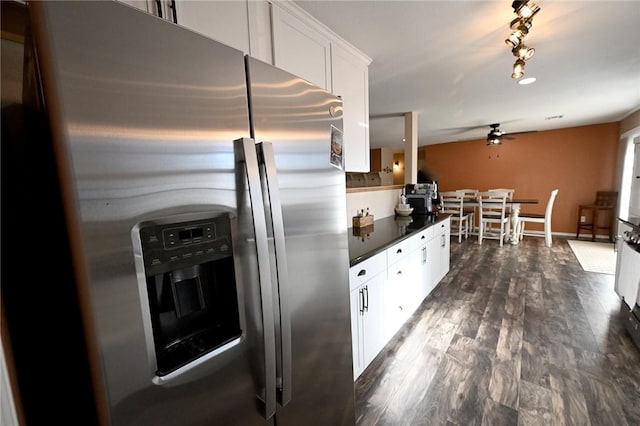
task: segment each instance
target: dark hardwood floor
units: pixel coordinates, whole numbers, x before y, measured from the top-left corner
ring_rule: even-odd
[[[614,276],[583,271],[565,239],[554,238],[552,248],[544,247],[544,238],[526,237],[519,245],[499,247],[497,241],[486,241],[479,247],[476,237],[459,243],[452,238],[450,272],[405,325],[356,381],[356,412],[358,425],[626,425],[640,425],[640,350],[633,345],[620,316],[620,300],[614,291]]]

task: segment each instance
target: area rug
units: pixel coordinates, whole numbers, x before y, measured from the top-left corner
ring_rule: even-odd
[[[585,241],[581,240],[567,240],[570,246],[580,264],[585,271],[614,275],[616,266],[616,254],[613,243]]]

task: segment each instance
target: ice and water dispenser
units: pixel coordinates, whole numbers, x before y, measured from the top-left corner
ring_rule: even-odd
[[[228,213],[214,217],[177,223],[161,220],[144,222],[137,227],[141,245],[157,367],[156,376],[164,376],[239,337],[241,332],[232,245],[231,222]]]

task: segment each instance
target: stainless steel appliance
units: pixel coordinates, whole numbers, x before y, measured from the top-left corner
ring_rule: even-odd
[[[429,183],[405,184],[405,190],[407,201],[414,209],[413,213],[418,214],[423,214],[432,215],[436,214],[440,203],[439,200],[439,195],[437,186],[437,182],[433,181]]]
[[[345,185],[344,173],[331,155],[331,143],[341,137],[341,100],[304,80],[185,29],[116,2],[35,2],[29,5],[32,32],[27,39],[34,47],[27,65],[27,89],[48,125],[56,168],[70,247],[70,267],[74,272],[97,415],[103,425],[334,425],[355,423],[350,323]]]
[[[618,242],[618,255],[616,269],[615,291],[621,298],[621,312],[625,321],[626,328],[636,345],[640,348],[640,233],[640,219],[634,217],[620,222],[619,228],[626,228]]]

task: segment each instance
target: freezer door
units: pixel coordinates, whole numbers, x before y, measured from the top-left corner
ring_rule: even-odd
[[[281,205],[288,282],[279,282],[275,290],[287,299],[277,307],[282,325],[290,321],[290,363],[287,359],[286,329],[281,332],[279,380],[286,386],[286,371],[291,371],[291,390],[283,389],[281,404],[276,413],[276,424],[281,425],[324,425],[355,424],[348,272],[349,268],[347,238],[345,177],[336,145],[340,145],[342,103],[340,99],[300,78],[247,56],[253,138],[258,142],[269,142],[267,151],[273,151],[276,176],[263,176],[271,181],[262,186],[278,187],[279,203],[266,199],[267,223],[278,220],[272,211]],[[277,243],[278,228],[275,224],[269,233]],[[275,253],[273,263],[277,262],[282,253]],[[277,251],[279,245],[273,244],[272,249]]]
[[[73,260],[85,314],[96,378],[96,395],[106,425],[253,425],[272,424],[264,404],[275,380],[275,372],[266,371],[265,345],[274,337],[263,336],[263,296],[255,246],[267,243],[263,212],[251,210],[261,198],[250,192],[248,159],[234,151],[234,140],[249,135],[248,105],[243,53],[117,2],[33,2],[30,7],[43,92],[62,181],[62,189],[73,248]],[[199,256],[198,249],[181,251],[174,261],[182,264],[179,273],[169,273],[167,279],[150,280],[140,235],[148,235],[151,243],[158,234],[139,232],[156,223],[169,242],[179,240],[183,246],[201,241],[220,217],[230,224],[224,234],[232,244],[211,242],[211,248],[227,253],[232,246],[234,274],[215,274],[214,279],[228,288],[228,280],[236,279],[237,310],[240,332],[229,332],[232,343],[204,356],[184,357],[161,368],[154,350],[153,321],[166,325],[164,336],[179,335],[168,315],[179,315],[181,330],[194,323],[186,319],[217,303],[202,285],[205,269],[185,266],[191,256]],[[159,307],[153,320],[150,314],[149,297],[156,296]],[[172,221],[181,223],[177,235],[170,235]],[[148,264],[154,267],[164,259],[151,257]],[[211,311],[208,318],[217,319],[219,314]],[[229,258],[226,254],[220,261],[223,266]],[[157,277],[168,272],[158,269]]]

